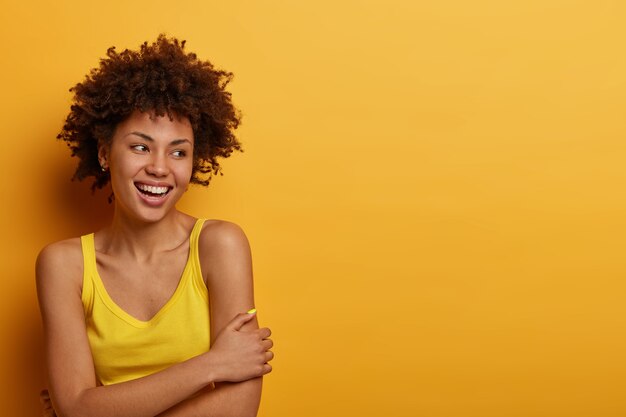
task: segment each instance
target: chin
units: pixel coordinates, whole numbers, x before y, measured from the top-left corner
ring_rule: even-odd
[[[183,196],[176,187],[174,187],[162,196],[147,195],[139,190],[135,191],[134,195],[129,196],[130,204],[122,204],[130,216],[141,222],[150,223],[158,222],[166,218],[174,212],[176,203]]]
[[[131,205],[121,204],[116,200],[119,205],[118,205],[117,209],[122,216],[140,223],[156,223],[168,217],[175,212],[175,204],[167,204],[157,207],[146,206],[140,202]]]

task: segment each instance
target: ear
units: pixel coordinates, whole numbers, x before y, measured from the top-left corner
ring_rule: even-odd
[[[109,147],[105,144],[99,143],[98,146],[98,159],[102,170],[105,171],[109,168],[108,162],[109,152]]]

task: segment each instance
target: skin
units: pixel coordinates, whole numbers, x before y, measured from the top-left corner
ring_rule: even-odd
[[[105,386],[98,386],[86,332],[81,298],[83,266],[80,238],[70,239],[49,245],[39,253],[36,268],[38,296],[44,325],[50,392],[43,392],[44,415],[106,417],[179,416],[256,416],[260,399],[262,376],[270,372],[273,355],[269,328],[259,329],[255,314],[244,313],[254,307],[250,247],[243,231],[233,223],[211,220],[205,222],[198,241],[201,267],[210,296],[211,348],[208,352],[154,374],[136,380]],[[122,309],[139,320],[150,320],[174,293],[186,262],[189,245],[188,238],[196,219],[177,210],[175,206],[188,187],[193,165],[193,129],[185,117],[167,118],[137,111],[118,125],[110,147],[100,147],[99,158],[102,166],[109,170],[115,198],[115,209],[112,224],[94,235],[99,274],[110,296]],[[169,187],[165,198],[145,198],[136,187],[141,184]]]

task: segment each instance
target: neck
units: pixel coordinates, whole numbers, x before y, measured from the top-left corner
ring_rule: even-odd
[[[138,259],[150,259],[156,254],[175,249],[185,242],[189,235],[189,217],[175,209],[171,210],[165,217],[155,222],[146,222],[129,216],[116,205],[111,225],[103,232],[103,250],[111,254],[122,254]]]

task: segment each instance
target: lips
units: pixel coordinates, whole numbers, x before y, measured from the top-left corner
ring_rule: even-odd
[[[166,186],[155,186],[139,183],[135,183],[136,188],[141,192],[151,196],[163,196],[169,192],[170,187]]]
[[[142,183],[135,182],[134,185],[143,201],[153,206],[156,205],[160,205],[165,199],[173,187],[166,185],[153,185]]]

